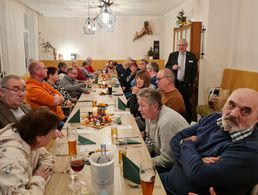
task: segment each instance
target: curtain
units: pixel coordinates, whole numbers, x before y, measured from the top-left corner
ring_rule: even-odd
[[[2,63],[3,71],[9,74],[24,75],[26,72],[26,65],[29,61],[29,59],[36,59],[36,42],[38,30],[38,26],[35,27],[35,20],[37,20],[37,13],[29,8],[25,6],[16,0],[0,0],[0,21],[1,29],[0,34],[2,42],[1,46],[2,50]]]

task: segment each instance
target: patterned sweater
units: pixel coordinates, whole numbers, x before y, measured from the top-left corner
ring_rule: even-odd
[[[11,124],[0,130],[0,194],[6,195],[17,194],[27,195],[35,194],[39,195],[43,194],[45,189],[46,183],[45,179],[39,176],[34,176],[33,173],[37,170],[48,168],[52,169],[54,164],[53,156],[42,147],[31,152],[30,146],[25,142],[21,138],[17,130],[12,128],[12,124]]]

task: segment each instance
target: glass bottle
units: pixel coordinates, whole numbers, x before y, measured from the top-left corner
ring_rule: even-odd
[[[106,163],[112,160],[107,156],[106,151],[106,144],[104,143],[102,144],[101,145],[101,156],[97,159],[97,163]]]

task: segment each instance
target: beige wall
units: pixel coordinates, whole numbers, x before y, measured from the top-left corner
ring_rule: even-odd
[[[201,63],[201,70],[199,90],[199,102],[204,104],[207,100],[207,92],[210,87],[219,86],[221,81],[223,70],[228,67],[258,72],[258,67],[256,64],[256,58],[258,51],[257,39],[258,27],[253,23],[255,22],[254,18],[257,18],[257,14],[258,2],[253,0],[240,1],[230,0],[225,1],[223,0],[217,0],[215,1],[210,1],[209,6],[209,13],[207,27],[205,47],[205,56]]]
[[[84,35],[82,27],[85,20],[85,18],[63,18],[41,17],[39,23],[39,30],[41,33],[41,37],[48,41],[56,48],[58,53],[68,53],[68,61],[70,58],[69,53],[78,53],[78,59],[85,59],[89,56],[91,56],[95,59],[125,59],[129,56],[135,59],[142,59],[152,45],[154,40],[159,40],[161,45],[163,45],[163,17],[117,17],[115,27],[115,31],[110,33],[99,32],[94,35]],[[152,27],[154,35],[146,35],[136,41],[132,41],[136,31],[140,31],[142,28],[145,20],[149,21]],[[40,59],[53,59],[53,55],[40,52]]]

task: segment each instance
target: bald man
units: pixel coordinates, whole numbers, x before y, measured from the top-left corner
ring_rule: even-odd
[[[168,194],[187,194],[191,192],[204,195],[209,193],[210,186],[213,186],[217,194],[230,195],[236,194],[241,195],[249,194],[252,188],[258,181],[258,129],[256,125],[258,121],[258,92],[252,89],[242,88],[234,91],[228,99],[222,110],[222,113],[214,113],[202,119],[195,125],[183,130],[175,135],[170,142],[171,149],[177,162],[168,174],[161,174],[161,179]]]
[[[44,80],[47,76],[47,69],[44,65],[43,62],[37,61],[35,61],[30,64],[29,65],[28,69],[30,74],[30,78],[26,81],[26,101],[32,108],[33,109],[37,108],[41,106],[46,106],[52,110],[58,116],[61,121],[65,119],[65,116],[62,110],[61,105],[64,100],[63,96],[56,90],[50,85],[46,82],[44,82]],[[62,127],[63,123],[60,123],[60,127],[57,128],[59,129],[63,128]]]

